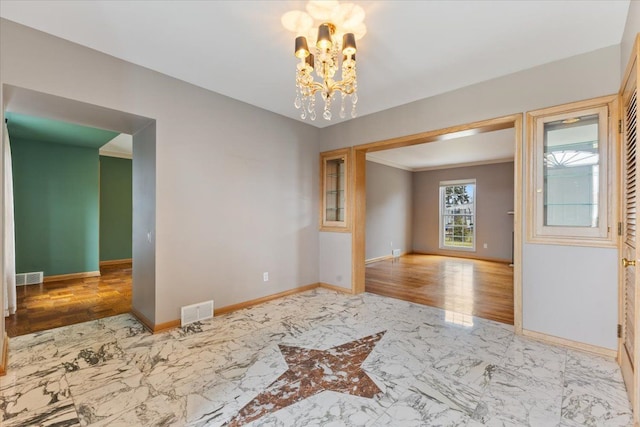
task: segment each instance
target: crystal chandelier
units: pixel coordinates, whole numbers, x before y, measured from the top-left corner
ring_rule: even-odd
[[[316,120],[316,94],[320,93],[324,103],[323,118],[329,121],[332,116],[331,107],[337,92],[341,95],[340,118],[346,118],[347,96],[351,102],[350,114],[352,118],[356,118],[357,90],[356,59],[356,39],[360,39],[366,32],[366,27],[363,22],[365,14],[361,7],[352,3],[340,3],[334,0],[313,0],[308,2],[306,9],[308,13],[300,11],[290,11],[283,15],[282,22],[285,27],[298,35],[295,40],[295,56],[301,61],[297,64],[295,108],[302,110],[300,116],[303,120],[308,117],[312,120]],[[341,80],[336,80],[336,75],[341,67]],[[313,74],[314,70],[320,81],[315,81]],[[320,23],[317,27],[317,34],[313,27],[316,22]],[[310,50],[307,38],[315,49]],[[338,66],[341,58],[342,66]]]

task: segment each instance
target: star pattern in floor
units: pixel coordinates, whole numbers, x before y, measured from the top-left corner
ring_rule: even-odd
[[[279,377],[263,392],[245,406],[229,423],[230,427],[240,426],[259,418],[268,413],[273,412],[300,401],[323,391],[333,391],[368,398],[372,398],[381,391],[377,386],[360,366],[373,349],[375,345],[384,335],[384,331],[377,334],[346,343],[327,350],[316,350],[292,346],[278,345],[288,365],[288,370]]]

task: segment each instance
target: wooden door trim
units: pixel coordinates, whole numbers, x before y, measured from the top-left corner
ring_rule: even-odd
[[[627,384],[627,391],[633,412],[634,425],[640,425],[640,362],[640,350],[639,333],[640,315],[639,311],[640,305],[640,292],[636,286],[634,297],[634,303],[636,326],[634,339],[634,356],[635,360],[631,360],[625,347],[623,338],[619,336],[618,343],[617,361],[621,368],[624,378],[631,378],[632,385]],[[618,119],[623,121],[626,114],[624,94],[629,82],[635,78],[636,93],[640,88],[640,62],[640,34],[637,34],[627,64],[618,95]],[[619,151],[618,172],[618,182],[620,186],[619,197],[619,206],[623,207],[626,202],[625,170],[624,157],[626,153],[626,138],[623,133],[626,129],[622,128],[617,134]],[[619,264],[618,270],[619,274],[618,287],[618,321],[619,327],[626,321],[624,310],[625,276],[625,269]],[[620,259],[625,256],[624,232],[619,238],[618,250]],[[625,209],[620,208],[618,217],[620,222],[624,224]],[[633,372],[629,372],[631,366],[633,366]],[[638,156],[635,163],[638,164]]]
[[[523,335],[548,344],[559,345],[569,348],[613,359],[615,359],[617,354],[616,350],[614,350],[577,341],[567,339],[525,329],[523,329]]]
[[[514,142],[515,146],[514,165],[514,275],[513,279],[514,293],[514,329],[517,334],[522,334],[522,229],[523,161],[522,138],[523,114],[519,113],[501,117],[464,124],[416,134],[399,137],[355,146],[352,158],[353,173],[351,176],[354,181],[352,186],[353,190],[352,227],[352,292],[356,294],[365,291],[365,241],[366,219],[366,153],[377,151],[451,139],[452,136],[459,137],[505,129],[514,128],[515,134]]]

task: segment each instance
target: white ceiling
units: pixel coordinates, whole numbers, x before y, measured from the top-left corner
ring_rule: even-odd
[[[411,171],[417,171],[435,169],[447,167],[465,166],[496,163],[514,160],[515,152],[515,130],[511,128],[502,130],[450,139],[431,142],[412,146],[367,153],[367,160]]]
[[[365,9],[368,32],[358,44],[359,115],[365,115],[552,61],[620,43],[630,0],[480,1],[372,1],[354,1]],[[292,9],[304,10],[305,1],[54,1],[0,0],[0,16],[49,33],[285,116],[298,119],[298,111],[293,107],[296,58],[293,54],[294,35],[287,32],[280,23],[281,14]],[[310,124],[321,127],[341,122],[335,113],[330,123],[320,118]]]

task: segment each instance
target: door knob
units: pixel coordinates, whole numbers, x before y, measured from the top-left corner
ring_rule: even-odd
[[[636,261],[634,260],[627,260],[626,258],[622,258],[622,265],[623,267],[634,266],[636,265]]]

